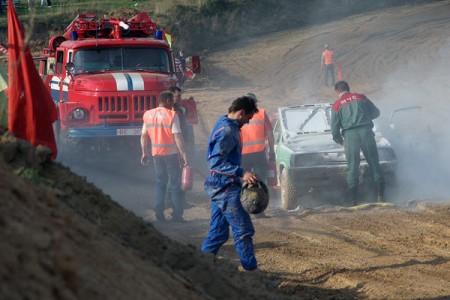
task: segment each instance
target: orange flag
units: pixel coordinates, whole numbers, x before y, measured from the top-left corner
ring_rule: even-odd
[[[49,93],[35,67],[29,47],[24,41],[24,32],[15,10],[12,0],[8,0],[8,78],[9,82],[8,107],[8,125],[9,131],[17,137],[28,141],[35,146],[41,145],[50,148],[53,152],[52,158],[55,159],[57,154],[57,149],[52,124],[58,118],[56,108]]]

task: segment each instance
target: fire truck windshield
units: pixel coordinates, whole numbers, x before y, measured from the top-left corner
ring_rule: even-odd
[[[78,50],[74,56],[74,61],[75,69],[74,74],[90,73],[110,71],[143,71],[169,73],[170,71],[169,54],[165,49],[159,48],[129,47],[116,47],[114,48],[106,48],[84,49]]]

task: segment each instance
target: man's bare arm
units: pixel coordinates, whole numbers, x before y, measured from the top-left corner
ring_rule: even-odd
[[[183,159],[184,163],[184,166],[188,166],[189,164],[186,154],[183,137],[182,137],[181,133],[174,133],[173,135],[176,146],[178,150],[178,151]]]
[[[147,165],[149,161],[150,157],[149,150],[148,152],[149,144],[149,138],[147,133],[143,133],[142,132],[140,141],[141,143],[141,149],[142,153],[141,162],[143,165]]]

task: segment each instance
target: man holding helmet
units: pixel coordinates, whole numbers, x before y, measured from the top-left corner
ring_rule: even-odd
[[[240,133],[240,128],[249,121],[258,110],[255,101],[246,95],[234,100],[228,110],[228,114],[220,118],[213,129],[209,139],[207,154],[207,159],[210,172],[205,182],[205,191],[211,199],[211,215],[210,228],[201,248],[202,252],[217,254],[220,248],[229,238],[229,227],[231,226],[236,249],[242,265],[245,270],[253,270],[257,268],[257,263],[254,253],[252,238],[254,234],[254,228],[249,214],[243,207],[240,201],[242,182],[253,184],[257,183],[257,178],[252,172],[244,171],[241,167],[242,149]]]

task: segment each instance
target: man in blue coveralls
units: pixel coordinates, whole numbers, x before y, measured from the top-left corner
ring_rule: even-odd
[[[231,226],[236,249],[242,265],[245,270],[253,270],[257,268],[257,263],[254,253],[252,238],[254,234],[254,228],[250,216],[244,209],[240,201],[242,182],[256,183],[257,179],[253,173],[242,169],[241,164],[242,149],[240,133],[240,128],[249,121],[258,110],[255,102],[251,97],[243,96],[234,100],[228,110],[228,115],[220,117],[210,135],[207,152],[207,159],[210,172],[205,182],[205,191],[211,199],[211,215],[210,228],[201,248],[202,252],[217,254],[220,248],[229,238],[229,226]]]

